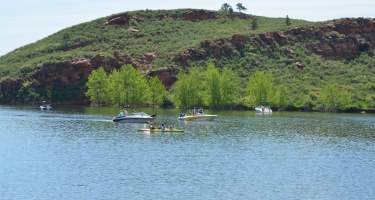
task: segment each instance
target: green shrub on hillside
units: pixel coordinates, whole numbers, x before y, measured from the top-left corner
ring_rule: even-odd
[[[158,77],[152,77],[154,78],[150,78],[148,82],[150,90],[150,102],[153,107],[157,106],[161,106],[165,101],[166,95],[167,97],[167,93],[166,89]]]
[[[24,82],[23,82],[21,87],[18,91],[17,94],[17,98],[21,100],[20,103],[26,103],[30,102],[34,103],[40,100],[40,96],[35,89],[34,84],[36,84],[32,81],[26,81]]]
[[[204,74],[205,75],[204,80],[206,88],[206,93],[207,95],[206,100],[207,98],[206,103],[212,107],[216,108],[220,106],[222,101],[221,84],[220,85],[221,79],[221,75],[218,69],[214,67],[215,66],[211,63],[209,64],[208,64],[207,68]]]
[[[204,90],[203,79],[204,77],[200,70],[196,68],[192,68],[187,72],[180,72],[178,75],[178,80],[174,85],[172,91],[173,96],[173,100],[175,104],[176,105],[183,108],[190,108],[194,106],[200,106],[204,105]]]
[[[240,96],[241,82],[238,76],[230,69],[226,68],[222,71],[218,70],[213,63],[209,63],[205,70],[197,68],[190,69],[188,73],[181,72],[178,76],[178,81],[176,82],[172,92],[174,96],[174,103],[181,107],[190,108],[196,106],[207,106],[213,108],[221,108],[234,106],[239,103]]]
[[[288,86],[284,85],[278,85],[280,86],[275,86],[273,87],[273,91],[271,92],[272,96],[270,98],[270,104],[273,106],[271,107],[276,107],[279,109],[284,109],[290,106],[290,102],[289,95],[290,92]]]
[[[238,76],[230,69],[226,68],[221,72],[217,69],[213,63],[209,63],[206,70],[203,73],[205,74],[205,78],[203,83],[205,86],[206,95],[206,99],[205,104],[212,108],[218,108],[229,107],[234,106],[239,103],[238,100],[240,96],[239,92],[241,88],[241,82]]]
[[[147,105],[149,102],[150,94],[150,90],[147,81],[143,75],[131,65],[125,65],[117,72],[115,72],[115,76],[111,75],[109,80],[110,84],[110,89],[111,93],[109,94],[112,98],[112,102],[117,105]]]
[[[272,95],[274,88],[273,82],[274,78],[272,74],[267,72],[261,71],[257,71],[249,77],[249,79],[247,87],[247,94],[245,102],[248,106],[253,107],[255,107],[261,105],[271,105],[272,99]]]
[[[86,95],[88,96],[93,105],[99,105],[97,106],[105,105],[128,106],[140,106],[149,105],[158,106],[163,104],[167,95],[165,88],[157,77],[152,78],[148,81],[142,74],[131,65],[125,65],[119,70],[113,70],[108,76],[102,67],[93,71],[88,78]]]
[[[352,93],[347,89],[343,87],[341,87],[334,83],[329,83],[321,89],[320,95],[319,97],[319,101],[321,105],[321,109],[325,111],[330,111],[345,110],[349,109],[353,107],[352,97]]]
[[[124,97],[122,96],[123,94],[119,91],[122,91],[124,86],[123,87],[123,82],[122,75],[119,70],[115,69],[109,74],[108,79],[109,79],[108,86],[108,93],[111,104],[118,106],[123,105],[124,101],[123,102]]]
[[[229,68],[223,68],[225,69],[221,72],[220,89],[222,95],[221,100],[221,107],[230,107],[241,104],[240,103],[242,88],[242,84],[240,78],[234,71]]]
[[[96,105],[100,106],[105,104],[108,103],[108,78],[106,73],[103,68],[99,68],[99,69],[92,72],[89,77],[86,85],[88,89],[86,94],[90,99],[91,102],[95,105]]]

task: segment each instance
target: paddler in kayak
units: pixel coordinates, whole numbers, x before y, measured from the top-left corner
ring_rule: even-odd
[[[164,130],[165,130],[166,127],[165,127],[164,123],[160,125],[159,128],[159,129]]]
[[[164,124],[159,125],[161,126],[157,126],[157,127],[152,124],[150,124],[146,127],[148,128],[138,129],[138,131],[153,132],[184,132],[184,130],[180,130],[175,128],[171,125],[170,124],[169,128]]]
[[[154,122],[152,121],[151,121],[147,123],[149,124],[148,125],[147,128],[151,130],[153,130],[157,128],[154,126]]]

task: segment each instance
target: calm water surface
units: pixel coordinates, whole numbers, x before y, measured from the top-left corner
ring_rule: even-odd
[[[83,199],[106,200],[131,199],[140,200],[155,199],[159,200],[178,199],[213,199],[217,200],[280,199],[375,199],[375,115],[303,113],[275,113],[271,116],[257,116],[252,112],[219,112],[220,117],[214,122],[179,123],[176,119],[177,110],[159,110],[159,120],[185,129],[186,133],[162,134],[146,134],[137,132],[137,128],[143,128],[142,124],[116,124],[110,121],[111,117],[117,111],[113,109],[73,108],[59,108],[55,111],[44,112],[31,108],[0,107],[0,200],[68,200]]]

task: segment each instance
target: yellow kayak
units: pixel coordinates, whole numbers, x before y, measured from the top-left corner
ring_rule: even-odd
[[[144,129],[140,129],[137,131],[150,132],[184,132],[184,130],[176,129],[172,128],[174,129],[167,128],[163,129],[153,128],[155,129],[145,128]]]

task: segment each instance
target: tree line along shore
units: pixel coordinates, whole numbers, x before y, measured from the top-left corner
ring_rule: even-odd
[[[307,98],[303,95],[299,95],[294,91],[290,90],[293,85],[284,84],[276,82],[273,74],[265,71],[255,71],[246,79],[241,78],[236,72],[228,68],[219,69],[212,63],[208,63],[205,67],[193,67],[186,71],[181,71],[178,75],[178,79],[171,89],[167,90],[162,83],[157,77],[147,78],[131,65],[125,65],[118,70],[114,70],[110,73],[106,73],[103,68],[99,68],[91,73],[87,82],[87,90],[86,94],[93,106],[142,106],[163,107],[172,105],[179,108],[191,108],[197,106],[207,107],[212,109],[253,108],[260,105],[269,106],[277,110],[304,110],[334,112],[340,111],[367,110],[366,105],[354,102],[352,91],[343,85],[339,85],[333,82],[321,86],[317,96],[314,98]]]

